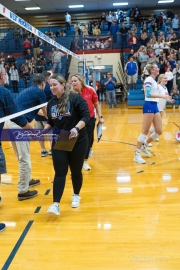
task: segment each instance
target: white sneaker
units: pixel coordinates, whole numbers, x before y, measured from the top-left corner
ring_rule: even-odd
[[[72,197],[72,201],[71,206],[74,208],[78,207],[80,204],[80,199],[81,199],[79,195],[74,194]]]
[[[58,206],[54,204],[53,204],[48,208],[47,213],[51,213],[56,215],[60,215],[60,211],[59,206]]]
[[[90,158],[93,154],[93,150],[91,148],[89,152],[89,156]]]
[[[153,141],[158,142],[159,142],[159,138],[158,138]]]
[[[91,168],[86,161],[85,163],[84,161],[83,168],[88,171],[89,170],[91,170]]]
[[[135,155],[133,159],[133,161],[138,163],[140,164],[144,164],[147,162],[140,156],[142,155]]]
[[[151,154],[145,145],[142,145],[141,149],[141,153],[142,152],[146,154],[146,156],[150,157],[151,155]]]
[[[147,144],[148,147],[152,147],[153,146],[152,143]]]

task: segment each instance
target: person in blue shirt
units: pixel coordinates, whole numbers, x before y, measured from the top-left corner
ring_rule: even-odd
[[[44,75],[46,79],[46,83],[45,87],[44,92],[46,96],[46,102],[47,102],[53,98],[53,95],[50,89],[50,85],[49,83],[51,75],[51,73],[47,71],[44,71],[42,74]],[[44,129],[47,123],[47,119],[43,116],[38,114],[35,117],[35,123],[34,127],[37,129]],[[44,157],[48,155],[52,155],[51,149],[48,153],[48,151],[46,151],[45,144],[44,140],[40,140],[39,142],[41,147],[41,156]],[[50,143],[50,150],[51,148],[51,141]]]
[[[24,200],[29,199],[34,197],[39,193],[35,190],[32,194],[28,191],[29,185],[35,186],[40,184],[40,180],[36,180],[32,179],[31,174],[30,146],[30,141],[12,141],[12,146],[15,153],[17,157],[19,165],[19,169],[18,192],[18,200]],[[41,74],[35,74],[33,80],[33,85],[26,89],[22,90],[16,99],[16,103],[20,111],[22,111],[36,106],[42,104],[46,103],[46,97],[44,92],[45,84],[45,77]],[[37,114],[40,109],[36,109],[32,111],[25,114],[24,115],[26,119],[29,123],[33,121]],[[12,121],[13,119],[6,121],[7,128],[14,129],[22,129]],[[46,106],[44,105],[41,109],[45,117],[47,118]]]
[[[112,73],[108,72],[107,74],[107,78],[104,79],[104,83],[106,90],[106,95],[109,106],[109,108],[112,108],[112,104],[113,102],[114,108],[117,108],[116,93],[116,86],[117,82],[116,78],[112,76]]]
[[[108,34],[110,34],[111,35],[113,39],[113,43],[112,48],[115,49],[117,41],[118,26],[117,25],[115,21],[113,21],[110,27]]]
[[[0,94],[1,92],[0,99],[0,119],[2,119],[2,118],[13,114],[19,112],[18,108],[16,104],[10,91],[4,87],[4,85],[6,78],[5,76],[0,76],[1,77],[0,84]],[[3,152],[1,140],[1,136],[0,139],[0,184],[1,182],[1,174],[7,173],[6,172],[6,165],[5,156]],[[32,129],[31,125],[28,122],[24,116],[23,115],[17,117],[12,120],[13,121],[18,125],[25,129]],[[7,226],[3,223],[0,223],[0,232],[2,232],[6,227]],[[4,122],[1,122],[0,125],[0,136],[4,125]],[[1,67],[1,69],[0,73],[5,72],[4,68]],[[0,203],[1,201],[1,196],[0,198]]]
[[[137,63],[133,61],[133,57],[132,56],[129,58],[129,62],[126,63],[125,69],[125,73],[127,76],[127,80],[128,90],[132,89],[133,90],[135,89],[135,85],[137,80],[137,74],[138,70]]]

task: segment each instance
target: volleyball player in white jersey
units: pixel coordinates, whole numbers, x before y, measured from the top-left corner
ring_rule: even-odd
[[[167,87],[166,87],[168,80],[167,76],[164,74],[160,74],[158,78],[158,86],[159,94],[162,95],[169,95]],[[159,101],[157,105],[160,113],[161,117],[162,118],[164,111],[164,110],[166,106],[166,100],[162,98],[159,98]],[[154,132],[154,126],[151,126],[150,129],[150,134]],[[148,146],[152,146],[151,142],[150,144],[149,142]]]
[[[162,130],[162,121],[157,104],[159,102],[159,98],[161,98],[165,99],[165,100],[173,103],[173,101],[171,97],[166,95],[161,95],[159,94],[158,85],[155,79],[159,74],[159,70],[158,66],[154,64],[149,64],[146,68],[149,74],[150,75],[146,78],[144,83],[145,87],[145,100],[143,108],[143,120],[142,131],[138,138],[137,144],[137,148],[133,160],[138,163],[143,164],[147,162],[141,157],[141,152],[144,152],[148,157],[151,156],[151,155],[147,148],[147,144],[158,138],[160,134],[161,136]],[[155,131],[146,139],[146,137],[149,131],[150,127],[152,123],[153,123]]]

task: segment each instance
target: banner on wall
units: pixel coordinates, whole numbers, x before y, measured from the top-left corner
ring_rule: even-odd
[[[87,50],[98,50],[111,49],[112,47],[112,37],[110,36],[84,36],[84,49]]]
[[[1,3],[0,5],[0,14],[17,24],[21,26],[23,28],[37,36],[41,39],[47,42],[57,48],[70,55],[83,61],[84,61],[84,59],[78,55],[77,55],[63,46],[58,43],[40,31],[18,16],[12,12],[4,6]]]

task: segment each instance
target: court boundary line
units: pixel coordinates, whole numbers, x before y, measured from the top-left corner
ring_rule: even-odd
[[[18,240],[10,254],[8,258],[3,266],[1,270],[7,270],[11,264],[18,251],[22,244],[24,240],[32,225],[34,221],[35,220],[30,220],[26,226],[24,230]]]

